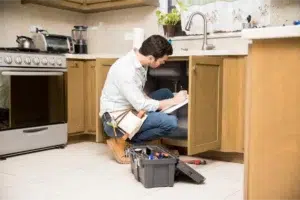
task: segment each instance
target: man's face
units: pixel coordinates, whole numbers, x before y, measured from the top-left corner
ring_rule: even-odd
[[[153,68],[157,68],[161,65],[165,63],[167,61],[168,57],[167,55],[163,56],[162,58],[158,58],[156,61],[154,57],[152,57],[151,61],[152,60],[151,62],[150,60],[150,67]]]

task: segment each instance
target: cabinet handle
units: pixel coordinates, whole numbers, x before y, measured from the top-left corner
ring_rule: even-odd
[[[196,65],[193,65],[192,70],[195,71],[196,69]]]
[[[91,68],[95,68],[95,66],[91,66]]]

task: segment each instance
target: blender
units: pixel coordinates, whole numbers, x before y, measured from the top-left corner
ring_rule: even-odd
[[[74,52],[77,54],[87,54],[87,26],[74,26],[74,29],[72,31],[72,37],[74,41]]]

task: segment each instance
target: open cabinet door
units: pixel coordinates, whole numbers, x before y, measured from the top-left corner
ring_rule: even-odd
[[[191,56],[189,59],[189,94],[188,117],[189,121],[188,128],[188,155],[191,155],[214,149],[219,149],[221,145],[221,99],[222,68],[223,58],[218,57]]]
[[[95,117],[96,123],[96,142],[105,142],[106,138],[104,133],[103,130],[102,122],[101,122],[99,114],[100,110],[100,99],[105,82],[107,74],[111,66],[117,59],[113,58],[109,58],[105,59],[96,59],[96,104],[96,111],[95,109],[96,115],[96,119]]]

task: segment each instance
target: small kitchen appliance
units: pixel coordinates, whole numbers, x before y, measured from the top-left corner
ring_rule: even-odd
[[[35,46],[35,48],[40,49],[38,50],[48,52],[55,53],[74,53],[74,46],[72,38],[70,36],[54,34],[50,34],[45,30],[37,30],[37,32],[32,35],[32,39]]]
[[[87,26],[74,26],[74,29],[72,31],[72,37],[74,41],[74,53],[79,54],[86,54],[88,53],[87,36]]]

